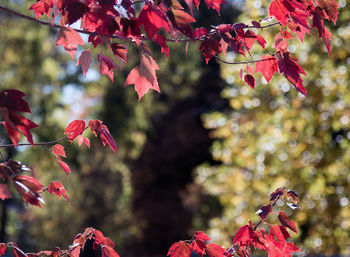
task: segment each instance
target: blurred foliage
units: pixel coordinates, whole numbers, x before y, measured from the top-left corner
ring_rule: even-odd
[[[254,92],[238,78],[240,66],[222,65],[222,75],[230,85],[222,92],[222,96],[230,101],[231,108],[225,111],[209,113],[203,116],[204,126],[211,130],[211,136],[217,140],[212,146],[212,157],[221,164],[215,165],[202,164],[196,171],[198,183],[203,184],[208,194],[217,196],[224,207],[223,215],[210,221],[210,235],[228,246],[228,239],[233,237],[238,228],[251,219],[256,223],[259,217],[253,214],[263,205],[268,204],[268,194],[279,187],[285,186],[299,193],[301,198],[301,209],[291,216],[299,225],[299,234],[295,236],[298,246],[302,247],[306,254],[350,254],[349,242],[350,234],[350,100],[349,82],[350,46],[349,4],[343,0],[338,2],[341,7],[337,25],[326,23],[332,34],[332,52],[329,59],[323,41],[307,36],[303,44],[290,42],[289,48],[298,58],[307,75],[304,81],[308,94],[306,98],[301,95],[280,75],[276,74],[267,86],[260,73],[256,75],[256,84]],[[267,16],[265,1],[256,0],[248,1],[242,19],[253,16],[257,20]],[[271,46],[273,42],[272,36],[278,28],[270,28],[261,32]],[[256,60],[263,54],[258,48],[252,54]],[[227,58],[238,60],[233,53],[229,53]]]

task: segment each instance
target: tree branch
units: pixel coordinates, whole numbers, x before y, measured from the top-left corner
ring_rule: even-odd
[[[274,58],[261,59],[255,60],[245,61],[233,62],[227,61],[223,59],[216,55],[213,56],[219,61],[226,64],[246,64],[259,62],[269,60],[273,60]]]
[[[2,5],[0,5],[0,10],[21,18],[29,20],[40,24],[46,26],[54,28],[63,29],[67,30],[67,27],[61,25],[55,24],[31,17],[18,12],[6,7]],[[202,41],[206,38],[196,39],[171,39],[167,38],[166,41],[171,42],[185,42],[198,41]],[[128,40],[125,37],[116,35],[102,35],[107,37],[112,38],[123,40]],[[90,35],[94,33],[89,31],[78,29],[73,28],[76,32],[80,33]],[[273,26],[279,24],[279,22],[275,22],[270,24],[262,26],[261,26],[260,30],[261,29]],[[145,1],[143,0],[136,0],[133,4],[141,3]],[[248,26],[245,28],[255,28],[257,27],[250,25],[252,26]],[[140,40],[150,40],[147,38],[143,38]]]
[[[36,143],[32,144],[28,143],[23,143],[17,144],[17,146],[36,146],[34,145],[41,146],[50,145],[55,144],[68,139],[68,137],[64,137],[53,141],[43,142]],[[15,145],[13,144],[2,144],[4,145],[0,145],[0,148],[14,147]]]

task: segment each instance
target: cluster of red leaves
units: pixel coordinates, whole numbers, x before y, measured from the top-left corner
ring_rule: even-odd
[[[89,227],[85,229],[84,233],[76,235],[73,241],[72,245],[69,246],[67,250],[63,250],[57,247],[50,251],[42,251],[35,253],[26,253],[19,248],[14,242],[4,243],[0,243],[0,257],[6,253],[6,250],[12,250],[13,256],[18,257],[37,257],[41,256],[60,257],[72,257],[87,256],[91,255],[96,256],[100,255],[102,257],[119,257],[118,253],[114,250],[115,244],[107,237],[105,237],[101,231]]]
[[[230,257],[234,256],[243,257],[250,257],[253,249],[259,249],[268,253],[268,257],[291,257],[293,252],[302,251],[291,242],[291,237],[287,229],[297,233],[296,224],[287,215],[284,211],[279,211],[278,216],[281,225],[272,225],[264,221],[276,206],[275,205],[278,200],[283,201],[294,210],[297,206],[299,199],[297,193],[290,191],[286,192],[284,188],[279,188],[270,195],[270,204],[261,207],[257,213],[261,219],[259,223],[254,227],[250,221],[248,225],[242,226],[237,232],[230,247],[225,249],[216,244],[206,242],[211,240],[208,236],[202,232],[197,232],[191,240],[181,241],[173,244],[170,248],[167,255],[171,257],[190,257],[194,253],[200,257],[204,255],[211,257]],[[263,229],[258,226],[264,223],[264,224],[267,229]],[[293,202],[291,207],[284,198]]]
[[[25,202],[29,204],[34,205],[41,207],[40,202],[45,203],[40,194],[47,190],[51,193],[58,195],[59,197],[63,196],[69,201],[64,187],[59,181],[55,181],[51,182],[47,188],[42,185],[33,177],[20,174],[23,172],[30,171],[30,169],[18,162],[12,160],[8,160],[8,161],[0,163],[0,177],[3,181],[9,181],[14,187]],[[10,191],[7,183],[1,183],[0,186],[0,199],[4,200],[7,199],[11,199],[12,195]]]
[[[211,257],[225,257],[226,250],[219,245],[212,243],[205,243],[211,240],[206,234],[201,231],[197,231],[194,236],[191,240],[184,241],[180,241],[173,244],[169,249],[167,256],[174,257],[190,257],[192,252],[195,252],[198,256],[202,257],[204,255]]]
[[[60,197],[62,196],[69,202],[64,186],[58,181],[53,181],[46,188],[42,185],[33,177],[20,174],[23,172],[31,170],[17,161],[10,160],[0,163],[0,178],[4,183],[0,183],[0,199],[4,200],[12,198],[7,182],[11,182],[24,201],[28,204],[35,205],[41,207],[40,202],[45,203],[39,194],[47,190],[50,194],[55,194]],[[35,145],[30,130],[38,125],[16,113],[19,112],[30,112],[30,108],[28,104],[23,98],[25,94],[18,90],[5,90],[0,93],[0,117],[4,120],[2,122],[9,134],[14,146],[17,147],[21,131],[31,145]],[[83,143],[90,148],[90,140],[82,135],[86,128],[86,123],[82,120],[75,120],[68,125],[64,133],[68,134],[67,138],[71,143],[76,139],[80,147]],[[96,137],[99,133],[103,145],[108,144],[115,154],[117,150],[116,144],[107,127],[100,120],[90,120],[88,126]],[[61,167],[67,175],[72,172],[69,165],[61,159],[66,157],[66,155],[63,144],[54,144],[51,149]],[[65,140],[63,139],[54,142]],[[52,144],[49,141],[47,144]],[[46,143],[39,144],[42,145]]]
[[[61,29],[58,31],[56,45],[62,45],[67,52],[74,58],[78,45],[86,45],[79,34],[69,26],[80,19],[81,29],[89,34],[88,43],[94,46],[105,46],[111,51],[109,56],[99,54],[97,58],[100,65],[100,72],[106,75],[113,81],[118,62],[127,62],[128,47],[131,43],[135,44],[141,54],[140,63],[130,73],[124,85],[134,84],[139,99],[151,89],[160,92],[156,75],[157,66],[144,40],[155,41],[159,46],[167,59],[169,55],[169,48],[166,43],[170,39],[177,42],[180,35],[185,36],[188,41],[201,41],[199,48],[207,62],[216,55],[225,54],[228,48],[235,53],[246,56],[256,41],[264,50],[267,43],[264,38],[253,31],[265,29],[259,22],[253,21],[251,25],[240,23],[214,26],[209,30],[205,28],[192,29],[191,24],[196,21],[193,15],[193,9],[199,6],[201,0],[185,0],[190,12],[186,12],[182,5],[176,0],[145,1],[140,12],[136,14],[133,0],[109,0],[105,1],[91,0],[75,0],[71,1],[57,0],[39,0],[29,8],[34,11],[37,18],[46,15],[51,18],[52,24],[59,15]],[[261,61],[256,63],[255,72],[261,72],[268,83],[275,72],[284,75],[291,84],[300,92],[306,95],[306,91],[302,83],[301,74],[306,75],[304,71],[300,66],[297,59],[288,52],[288,44],[287,40],[297,38],[303,41],[305,34],[311,34],[311,28],[317,28],[318,35],[323,40],[330,54],[330,32],[324,27],[324,19],[330,20],[336,23],[338,12],[338,5],[336,0],[273,0],[269,7],[269,15],[277,20],[281,26],[281,30],[275,37],[273,45],[276,51],[273,55],[264,55]],[[76,65],[81,65],[83,73],[86,75],[92,61],[92,56],[90,50],[84,50],[79,57]],[[204,0],[208,8],[215,9],[219,14],[221,4],[226,3],[226,0]],[[254,68],[244,74],[244,80],[251,88],[255,87]],[[168,34],[168,39],[164,37],[164,33]],[[142,29],[147,35],[142,34]]]
[[[4,125],[14,144],[16,146],[19,140],[20,134],[20,130],[27,139],[29,143],[33,144],[33,139],[30,130],[38,126],[38,125],[26,118],[18,114],[18,112],[27,113],[32,113],[28,104],[23,98],[25,95],[24,93],[18,90],[13,89],[11,90],[5,90],[0,93],[0,113],[1,123]]]

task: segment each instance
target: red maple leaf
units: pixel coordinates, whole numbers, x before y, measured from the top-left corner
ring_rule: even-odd
[[[4,200],[6,199],[10,199],[12,198],[12,194],[10,192],[8,188],[8,185],[6,184],[0,184],[0,199]]]
[[[78,145],[81,146],[83,142],[89,149],[90,147],[90,140],[82,135],[78,135],[77,137]]]
[[[283,74],[292,85],[300,92],[306,96],[307,94],[305,89],[302,83],[303,81],[301,77],[300,78],[300,74],[302,74],[307,75],[298,63],[298,60],[294,56],[289,53],[284,53],[283,55],[281,54],[278,55],[278,62],[279,72]]]
[[[57,156],[57,160],[58,160],[60,166],[66,174],[68,177],[69,173],[71,173],[71,170],[68,164],[63,161],[62,160],[59,156]]]
[[[114,43],[112,45],[111,43],[111,48],[114,55],[117,59],[120,59],[123,60],[126,64],[127,60],[127,56],[126,58],[127,50],[122,44]]]
[[[37,19],[38,19],[44,14],[46,14],[48,18],[50,16],[50,12],[53,6],[54,2],[53,0],[39,0],[28,9],[35,11],[34,12]]]
[[[151,56],[142,53],[141,57],[140,64],[133,69],[129,74],[124,85],[124,87],[131,84],[134,84],[137,93],[139,98],[139,100],[147,93],[150,88],[160,93],[160,91],[156,75],[156,70],[160,70],[158,66]]]
[[[257,62],[255,69],[255,72],[261,72],[261,73],[268,83],[269,83],[271,79],[275,72],[278,72],[278,67],[277,60],[274,56],[270,55],[266,55],[262,56],[262,58],[264,61]]]
[[[100,63],[100,72],[103,74],[107,75],[111,80],[112,81],[114,81],[114,71],[116,67],[116,66],[112,59],[107,56],[104,56],[100,54],[98,56],[98,60]]]
[[[224,257],[226,252],[226,250],[219,245],[212,243],[206,245],[206,252],[209,257]]]
[[[202,231],[196,231],[195,234],[195,238],[196,240],[205,241],[209,241],[211,240],[209,236]]]
[[[16,246],[13,246],[12,253],[14,257],[27,257],[27,254],[26,254],[20,249]]]
[[[4,255],[6,251],[6,244],[4,243],[0,243],[0,256]]]
[[[74,120],[68,125],[64,133],[64,134],[68,134],[68,138],[71,143],[77,136],[82,134],[84,132],[85,128],[85,121],[83,120]]]
[[[220,16],[220,10],[221,4],[223,4],[228,3],[224,0],[204,0],[209,10],[209,8],[215,9],[218,13]]]
[[[281,230],[281,226],[275,225],[271,225],[269,234],[265,236],[265,237],[267,244],[268,257],[291,257],[293,252],[294,252],[302,251],[291,242],[286,243],[286,239],[284,235]]]
[[[293,231],[293,232],[297,233],[297,230],[296,225],[294,221],[290,219],[289,218],[283,211],[280,211],[279,215],[278,216],[279,220],[282,225],[282,226],[287,227]]]
[[[112,248],[108,246],[102,245],[101,248],[102,257],[119,257],[119,254]]]
[[[289,190],[287,193],[287,197],[292,199],[294,203],[294,204],[298,204],[299,200],[299,196],[298,195],[295,191]]]
[[[93,133],[97,136],[99,132],[101,140],[104,146],[107,144],[109,145],[115,154],[116,154],[117,148],[115,141],[111,135],[107,127],[107,126],[102,124],[102,121],[98,120],[90,120],[88,125]]]
[[[142,24],[148,36],[151,41],[156,33],[162,28],[169,32],[169,27],[168,22],[165,16],[156,6],[152,5],[147,2],[143,7],[138,18],[138,25],[141,26]]]
[[[63,196],[69,203],[69,200],[66,194],[66,191],[63,185],[58,181],[53,181],[49,184],[48,188],[48,192],[51,194],[55,194],[60,197]]]
[[[166,43],[166,38],[163,36],[159,34],[156,34],[153,39],[157,44],[161,46],[161,50],[164,54],[166,58],[167,60],[170,52],[170,50]]]
[[[17,175],[12,178],[12,180],[16,189],[19,193],[24,201],[27,203],[41,207],[40,202],[45,203],[41,197],[40,198],[39,192],[42,192],[43,187],[37,180],[32,177],[27,176],[23,175]]]
[[[252,75],[248,74],[247,73],[244,77],[244,81],[254,90],[255,84],[255,79]]]
[[[272,207],[270,203],[269,205],[263,206],[257,211],[257,213],[260,217],[262,221],[265,220],[272,211]]]
[[[174,28],[181,32],[183,34],[191,38],[193,38],[193,33],[192,28],[190,24],[196,21],[192,16],[185,12],[181,10],[177,9],[173,9],[173,10],[167,12],[167,15],[172,24]]]
[[[32,134],[31,134],[30,130],[39,126],[31,121],[16,113],[17,112],[31,112],[30,108],[27,102],[22,98],[26,95],[24,93],[18,90],[5,90],[0,93],[0,116],[4,121],[2,122],[6,129],[12,141],[16,147],[19,140],[20,134],[20,130],[27,139],[29,143],[33,144]]]
[[[256,236],[253,229],[251,225],[244,225],[246,226],[242,226],[237,232],[235,236],[233,241],[233,245],[237,244],[244,249],[245,248],[248,246],[253,245],[253,244],[256,240]]]
[[[79,57],[78,62],[77,60],[77,65],[81,65],[82,70],[85,77],[88,70],[92,61],[92,56],[90,50],[84,50]]]
[[[66,158],[66,153],[65,155],[64,147],[62,145],[58,144],[54,145],[52,148],[52,152],[57,156],[61,156]]]
[[[56,46],[61,45],[62,45],[67,52],[72,56],[72,59],[74,59],[75,54],[77,50],[77,46],[80,45],[84,45],[84,42],[78,32],[77,32],[73,29],[69,27],[65,27],[65,29],[62,28],[58,31],[56,43]]]
[[[220,42],[215,39],[207,39],[203,41],[202,42],[199,48],[199,51],[202,51],[202,53],[205,59],[206,63],[210,62],[209,61],[214,55],[219,54],[221,53],[221,49]]]
[[[170,247],[168,252],[167,255],[168,257],[170,254],[170,257],[189,257],[190,255],[190,249],[188,244],[183,241],[181,241],[176,243],[175,243]]]

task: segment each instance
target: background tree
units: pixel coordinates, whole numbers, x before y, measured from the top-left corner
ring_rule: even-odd
[[[254,92],[234,75],[240,67],[223,65],[223,76],[230,85],[223,91],[223,95],[230,103],[230,108],[202,116],[205,127],[212,130],[211,134],[216,140],[212,147],[212,155],[214,159],[220,161],[221,165],[212,165],[204,164],[197,169],[197,182],[205,185],[206,192],[219,198],[224,210],[222,216],[210,220],[211,233],[224,242],[230,237],[232,228],[239,228],[250,216],[251,212],[256,211],[260,201],[271,188],[286,186],[291,187],[300,192],[303,203],[295,218],[299,225],[300,233],[297,239],[305,248],[307,254],[349,254],[349,248],[345,245],[350,235],[349,188],[350,110],[348,86],[350,49],[347,43],[350,35],[347,21],[349,6],[344,2],[338,3],[344,7],[339,18],[338,26],[332,29],[332,56],[328,60],[326,49],[318,42],[306,39],[303,44],[290,43],[289,47],[290,51],[301,57],[300,61],[306,72],[305,82],[308,92],[308,97],[298,96],[286,81],[275,78],[267,85],[263,79],[258,79]],[[265,7],[260,1],[248,1],[245,11],[253,15],[263,15]]]

